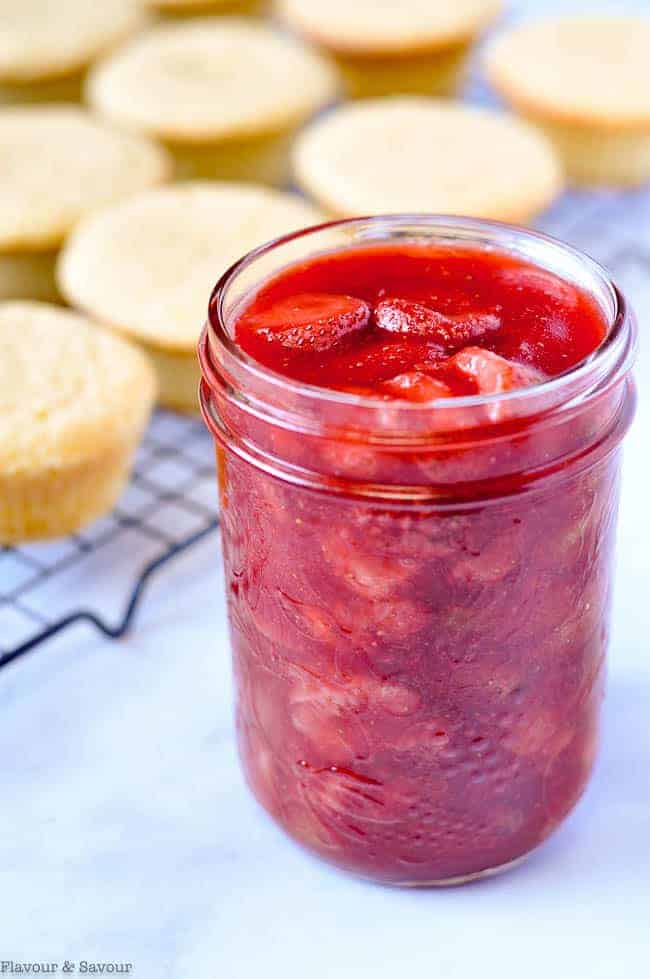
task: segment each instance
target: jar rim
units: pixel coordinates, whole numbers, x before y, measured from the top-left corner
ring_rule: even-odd
[[[242,273],[276,249],[322,232],[368,227],[379,232],[377,236],[364,237],[358,244],[373,246],[391,242],[390,232],[408,229],[414,233],[411,242],[445,243],[445,234],[458,243],[459,235],[468,246],[485,244],[497,251],[518,255],[536,266],[564,277],[539,259],[543,252],[564,258],[583,271],[609,300],[608,332],[602,343],[580,363],[559,374],[534,385],[495,394],[468,395],[425,402],[396,401],[399,411],[411,416],[439,410],[480,408],[503,404],[522,406],[533,404],[546,394],[558,396],[566,387],[568,401],[613,375],[622,376],[633,364],[636,346],[635,324],[626,299],[604,266],[579,249],[543,232],[503,222],[453,215],[429,214],[389,214],[329,221],[302,229],[274,239],[250,251],[224,272],[211,293],[207,322],[201,338],[202,360],[205,374],[205,346],[214,351],[214,346],[244,374],[276,393],[283,392],[305,398],[314,404],[374,410],[385,403],[379,398],[309,384],[276,372],[251,357],[237,344],[229,332],[224,306],[228,290]],[[429,239],[417,238],[427,231],[434,233]],[[404,236],[394,240],[410,243]]]

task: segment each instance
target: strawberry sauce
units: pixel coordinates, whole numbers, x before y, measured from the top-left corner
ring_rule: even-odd
[[[356,393],[421,401],[429,394],[434,397],[497,393],[536,383],[569,370],[599,347],[608,330],[602,311],[590,295],[556,276],[504,254],[413,245],[365,247],[321,257],[289,269],[261,289],[238,320],[236,336],[242,348],[265,366],[302,382]],[[453,356],[469,348],[472,356]]]
[[[595,758],[607,643],[619,465],[618,447],[632,415],[633,396],[626,372],[576,396],[570,372],[605,345],[612,319],[594,293],[509,254],[396,241],[318,255],[286,268],[250,295],[227,328],[239,348],[236,372],[222,352],[212,322],[202,346],[204,412],[217,440],[225,569],[237,689],[237,728],[245,773],[258,800],[293,838],[337,866],[374,880],[399,884],[454,883],[503,868],[532,850],[562,822],[584,790]],[[506,395],[533,388],[531,405]],[[568,375],[566,396],[548,380]],[[465,395],[483,395],[478,402],[457,401]]]

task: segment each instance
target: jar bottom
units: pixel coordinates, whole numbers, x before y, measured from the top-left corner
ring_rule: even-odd
[[[496,876],[509,871],[524,862],[530,854],[526,853],[519,857],[500,865],[469,874],[440,880],[422,881],[404,881],[396,882],[389,886],[409,888],[436,888],[455,887],[474,882],[486,878]]]

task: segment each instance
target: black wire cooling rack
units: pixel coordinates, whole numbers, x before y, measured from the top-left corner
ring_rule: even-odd
[[[174,559],[217,530],[217,494],[212,439],[199,419],[158,411],[138,451],[131,481],[113,513],[80,533],[57,542],[0,549],[0,668],[6,665],[65,630],[79,623],[89,623],[111,640],[123,637],[130,627],[148,582]],[[107,594],[115,602],[114,576],[125,582],[120,611],[107,606]]]
[[[169,563],[218,529],[217,500],[212,440],[199,419],[159,411],[155,416],[138,453],[132,479],[115,512],[80,534],[52,543],[0,549],[0,667],[4,666],[58,634],[80,623],[88,623],[112,640],[126,635],[150,578],[163,572]],[[609,267],[639,310],[650,312],[650,190],[622,193],[590,193],[567,195],[540,223],[541,229],[569,241]],[[106,606],[106,593],[114,600],[116,578],[125,583],[120,611]]]

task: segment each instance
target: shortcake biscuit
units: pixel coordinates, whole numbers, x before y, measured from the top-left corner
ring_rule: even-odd
[[[337,76],[332,66],[312,49],[251,18],[219,17],[162,25],[129,43],[90,74],[87,89],[88,100],[97,112],[115,123],[160,140],[173,153],[180,178],[245,179],[283,185],[287,178],[289,145],[296,128],[337,95]]]
[[[197,394],[200,375],[195,347],[206,318],[210,291],[229,266],[253,248],[273,238],[323,221],[321,213],[295,195],[248,184],[191,182],[147,192],[83,221],[72,235],[59,261],[59,285],[67,301],[103,323],[143,344],[158,370],[161,401],[168,406],[187,411],[198,410]]]
[[[0,0],[1,39],[0,48],[0,102],[80,101],[84,72],[94,60],[104,55],[138,29],[146,25],[147,19],[139,0],[56,0]]]
[[[307,127],[297,141],[293,155],[294,176],[301,189],[334,218],[389,213],[448,213],[525,223],[551,203],[563,187],[561,166],[550,142],[532,126],[504,114],[455,102],[412,96],[360,101],[336,108]]]
[[[344,76],[349,94],[358,98],[390,94],[411,93],[431,95],[450,95],[457,91],[463,78],[466,61],[474,41],[499,13],[502,6],[501,0],[404,0],[398,3],[378,3],[374,0],[275,0],[275,8],[280,18],[293,30],[308,41],[319,46],[336,60]]]
[[[500,94],[524,116],[541,128],[554,143],[564,162],[569,178],[577,184],[638,185],[650,178],[650,16],[593,16],[553,18],[524,24],[513,28],[498,39],[489,50],[486,62],[489,79]]]
[[[167,154],[153,143],[141,137],[123,133],[95,119],[84,110],[71,106],[15,107],[0,108],[0,299],[21,298],[56,300],[58,296],[54,279],[54,267],[58,250],[69,231],[82,216],[104,205],[164,181],[171,175],[172,166]]]
[[[129,474],[133,456],[148,419],[155,396],[155,376],[144,355],[132,345],[73,312],[45,304],[30,302],[0,302],[0,545],[69,535],[112,509]]]

